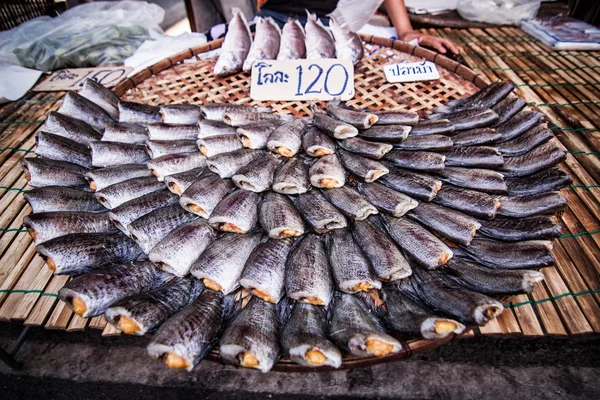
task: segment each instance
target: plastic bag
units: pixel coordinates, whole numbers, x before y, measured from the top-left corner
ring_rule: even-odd
[[[40,17],[22,24],[14,29],[0,33],[0,59],[6,62],[48,72],[57,69],[71,67],[89,67],[122,64],[123,60],[132,55],[144,41],[158,37],[163,33],[159,26],[164,17],[164,10],[159,6],[142,1],[123,1],[121,2],[96,2],[77,6],[57,17]]]
[[[336,9],[330,14],[341,27],[350,31],[355,32],[365,25],[383,2],[383,0],[340,0],[337,4]]]
[[[518,25],[521,20],[534,18],[538,11],[541,4],[541,0],[460,0],[457,5],[457,10],[461,17],[467,20],[502,25]]]

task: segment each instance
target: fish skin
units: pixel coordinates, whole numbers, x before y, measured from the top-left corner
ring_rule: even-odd
[[[566,159],[566,155],[565,150],[558,145],[554,140],[540,145],[529,152],[520,156],[506,157],[504,165],[502,168],[502,174],[508,177],[520,177],[534,174],[545,170],[556,165]]]
[[[497,148],[488,146],[472,146],[468,147],[454,147],[441,153],[445,156],[445,166],[465,167],[488,168],[492,169],[504,166],[504,158],[498,150]]]
[[[341,211],[346,217],[357,220],[363,220],[374,214],[378,214],[378,209],[362,197],[356,190],[351,188],[348,186],[344,186],[340,187],[321,191],[327,200]]]
[[[291,201],[287,196],[273,192],[269,192],[264,195],[259,212],[259,220],[262,227],[267,233],[270,238],[275,239],[282,239],[293,236],[300,236],[304,234],[304,224],[302,218]]]
[[[173,230],[183,224],[196,220],[198,217],[193,214],[187,212],[178,205],[170,205],[149,212],[130,223],[127,227],[130,236],[142,249],[148,255],[156,245]]]
[[[267,148],[273,152],[289,158],[294,156],[301,150],[302,142],[302,136],[308,127],[303,119],[295,119],[276,128],[271,134],[267,142]]]
[[[118,96],[114,92],[93,80],[88,78],[85,81],[79,94],[83,97],[105,110],[113,120],[118,120],[119,116],[118,104],[119,100]]]
[[[226,153],[224,153],[206,160],[206,164],[211,171],[219,175],[223,179],[233,177],[238,170],[256,159],[266,152],[263,150],[256,150],[244,149]]]
[[[383,314],[387,324],[396,332],[398,332],[407,337],[422,337],[427,340],[442,339],[453,333],[460,334],[464,331],[466,327],[458,321],[442,317],[433,312],[418,296],[413,288],[411,279],[405,279],[392,283],[384,284],[382,288],[383,297],[386,305],[386,312]],[[435,328],[438,322],[448,322],[456,325],[456,329],[452,332],[437,332]]]
[[[395,147],[405,150],[448,150],[453,148],[453,142],[451,138],[447,136],[435,134],[430,134],[425,136],[410,136],[400,143],[396,144],[395,143]]]
[[[128,164],[142,164],[147,162],[150,158],[144,145],[133,144],[114,142],[102,141],[100,142],[95,142],[90,144],[92,163],[93,167],[107,167]]]
[[[94,197],[104,206],[109,209],[112,209],[124,203],[144,195],[164,189],[164,185],[156,180],[153,176],[148,177],[134,178],[125,181],[119,182],[96,191]]]
[[[338,188],[344,186],[346,180],[345,171],[337,155],[335,153],[321,157],[309,168],[309,176],[311,185],[318,188]]]
[[[501,205],[498,211],[498,215],[515,218],[522,218],[532,216],[539,214],[552,214],[563,209],[567,206],[567,200],[559,191],[547,192],[525,197],[518,197],[500,196]]]
[[[343,214],[335,207],[330,203],[320,191],[314,189],[298,196],[295,202],[295,206],[314,229],[317,233],[327,233],[334,229],[342,229],[346,227],[347,223]]]
[[[401,143],[407,139],[412,129],[412,127],[408,125],[375,125],[367,129],[360,130],[360,136],[361,138],[377,142],[384,142],[388,144],[397,144]]]
[[[539,268],[553,264],[554,262],[551,251],[553,242],[545,240],[534,240],[515,242],[503,242],[487,238],[477,237],[472,241],[470,246],[462,248],[469,256],[472,259],[490,268],[501,269]]]
[[[243,235],[231,233],[224,234],[215,240],[200,256],[193,264],[191,270],[191,274],[195,277],[203,281],[206,286],[214,290],[215,288],[208,284],[207,280],[211,281],[218,286],[220,291],[224,294],[232,293],[239,285],[239,280],[244,268],[246,262],[254,250],[260,242],[262,237],[261,233],[256,232]]]
[[[397,167],[420,171],[431,172],[438,172],[444,169],[445,165],[446,156],[438,153],[423,151],[408,151],[396,149],[393,149],[384,156],[384,159]]]
[[[544,215],[536,215],[538,216],[525,217],[516,219],[498,216],[493,220],[482,222],[482,226],[479,232],[487,236],[498,240],[509,241],[535,240],[546,239],[550,240],[559,237],[562,233],[562,228],[554,216]]]
[[[339,159],[347,170],[353,174],[361,178],[368,183],[374,182],[382,176],[389,173],[389,169],[383,164],[377,161],[348,152],[343,149],[338,150]]]
[[[397,218],[382,214],[381,219],[385,228],[394,241],[407,253],[415,259],[419,264],[428,269],[435,269],[447,263],[453,256],[453,251],[439,239],[421,225],[405,217]]]
[[[366,130],[372,127],[378,121],[378,117],[368,111],[358,110],[348,108],[338,99],[327,102],[327,113],[343,122],[347,123],[361,129]],[[378,129],[382,129],[382,127],[378,127]]]
[[[474,238],[477,231],[481,228],[481,224],[475,219],[455,210],[440,205],[428,203],[422,203],[417,207],[410,211],[407,215],[418,222],[445,237],[463,245],[468,246]]]
[[[29,185],[34,187],[57,186],[70,187],[81,190],[90,191],[88,184],[83,175],[90,170],[72,163],[65,162],[40,158],[27,157],[22,159],[21,163]]]
[[[198,134],[198,138],[208,138],[213,136],[230,135],[235,135],[237,129],[221,121],[216,121],[205,119],[207,120],[200,120],[198,123],[199,132]],[[276,123],[279,121],[266,121],[265,123]],[[250,125],[255,125],[259,123],[249,124]]]
[[[207,220],[219,202],[235,187],[231,180],[224,180],[215,174],[207,174],[187,188],[180,197],[179,202],[184,209],[197,215]]]
[[[257,225],[258,219],[258,211],[262,196],[254,192],[241,189],[237,189],[224,197],[215,208],[208,219],[209,224],[215,229],[223,231],[229,231],[232,229],[238,233],[247,233]]]
[[[410,196],[421,200],[430,201],[435,198],[438,192],[442,187],[442,182],[435,178],[429,176],[403,170],[396,168],[390,168],[390,173],[383,177],[379,182],[390,188]]]
[[[103,314],[110,306],[123,299],[160,286],[169,276],[158,269],[150,261],[137,261],[139,262],[128,263],[104,269],[88,272],[69,281],[59,292],[60,298],[72,309],[72,298],[77,297],[85,302],[86,310],[81,316],[87,318]]]
[[[310,13],[307,9],[307,18],[305,26],[305,44],[307,53],[306,55],[306,59],[320,59],[335,58],[335,44],[331,33],[316,16],[316,14]]]
[[[458,108],[464,104],[476,102],[478,101],[487,95],[492,91],[498,88],[502,81],[498,80],[481,89],[475,93],[471,95],[461,98],[454,99],[447,101],[444,106],[436,107],[433,110],[434,112],[439,113],[443,113],[452,112],[451,110]]]
[[[241,104],[221,103],[209,103],[207,104],[202,104],[200,105],[202,116],[205,120],[214,121],[223,121],[223,116],[226,112],[244,110],[250,112],[265,112],[269,113],[273,111],[271,108],[263,107],[246,106]],[[201,120],[199,122],[200,126],[205,121]]]
[[[518,156],[529,152],[539,145],[549,140],[555,135],[548,129],[547,124],[540,124],[530,129],[515,139],[496,144],[495,146],[503,156]]]
[[[408,196],[379,183],[374,182],[370,184],[358,183],[357,188],[358,192],[370,203],[374,205],[379,211],[388,213],[396,217],[400,217],[416,207],[420,204],[415,200]]]
[[[178,199],[177,197],[166,190],[160,190],[138,197],[137,197],[118,206],[109,211],[108,216],[116,227],[122,232],[127,235],[129,235],[127,227],[130,223],[156,209],[176,204]]]
[[[540,272],[532,270],[501,270],[488,268],[467,259],[461,258],[453,258],[442,271],[448,277],[458,284],[470,290],[485,294],[492,296],[524,294],[532,292],[538,283],[544,280],[544,274]]]
[[[506,178],[506,182],[508,190],[508,195],[516,197],[523,197],[557,190],[572,184],[573,182],[569,175],[560,168],[554,167],[556,168],[550,168],[535,174],[526,177]]]
[[[363,301],[357,296],[340,293],[336,293],[332,306],[328,309],[328,332],[330,337],[338,347],[358,357],[368,357],[377,356],[367,346],[369,341],[375,340],[390,345],[391,349],[389,353],[384,355],[396,353],[402,350],[402,346],[399,341],[387,334],[383,324],[376,315],[370,313]]]
[[[500,201],[498,196],[492,195],[474,190],[466,189],[449,184],[445,184],[433,200],[434,203],[461,211],[470,215],[488,220],[495,218],[501,205]]]
[[[477,325],[482,326],[502,312],[504,308],[500,302],[488,296],[465,288],[459,285],[449,278],[442,271],[429,271],[419,268],[413,269],[413,286],[421,299],[431,308],[437,313],[453,318],[466,325]]]
[[[445,112],[450,112],[478,108],[488,108],[497,104],[513,92],[516,86],[513,82],[500,81],[499,83],[487,86],[488,88],[481,90],[482,94],[468,97],[458,104],[447,105],[446,107],[440,107]]]
[[[69,234],[80,233],[111,233],[117,231],[105,212],[101,213],[87,212],[59,211],[57,212],[49,212],[29,214],[23,218],[23,224],[27,229],[37,245],[54,238]]]
[[[316,126],[312,126],[306,131],[302,137],[302,147],[307,154],[312,157],[320,157],[329,154],[335,153],[336,150],[335,143],[328,135]]]
[[[339,368],[342,362],[342,356],[339,350],[328,338],[326,324],[326,315],[323,307],[303,303],[299,302],[295,302],[290,315],[283,328],[281,334],[281,346],[283,355],[288,357],[294,362],[301,365],[309,367],[317,367],[321,365],[312,363],[307,355],[309,351],[318,351],[327,359],[322,365]]]
[[[459,131],[492,126],[499,120],[499,116],[491,108],[478,108],[472,109],[463,110],[447,114],[431,114],[427,117],[430,119],[448,119],[454,126],[455,131]]]
[[[217,135],[199,139],[197,141],[197,147],[203,155],[209,158],[222,154],[231,152],[243,149],[243,145],[239,140],[236,135]]]
[[[142,253],[142,249],[134,242],[120,232],[118,233],[79,233],[66,235],[49,240],[37,246],[38,253],[48,262],[51,258],[54,269],[54,273],[58,275],[67,274],[81,274],[95,269],[99,269],[112,264],[125,263],[135,260]]]
[[[52,111],[48,114],[44,125],[46,130],[56,135],[64,137],[85,145],[88,145],[92,142],[100,140],[102,138],[102,134],[83,121]]]
[[[285,291],[285,271],[286,261],[294,243],[294,239],[288,238],[279,240],[274,239],[270,239],[258,246],[253,252],[247,260],[241,276],[239,280],[240,285],[252,293],[263,300],[274,303],[278,303],[284,295]]]
[[[220,358],[227,364],[250,367],[257,369],[264,373],[268,372],[278,360],[280,355],[279,338],[280,324],[276,304],[265,302],[257,298],[252,298],[245,307],[233,320],[225,330],[219,342]],[[258,362],[257,366],[245,365],[241,359],[239,359],[249,352]]]
[[[105,129],[100,140],[104,141],[137,144],[144,144],[149,138],[147,128],[143,126],[129,123],[113,122],[105,127]]]
[[[356,33],[343,28],[334,18],[330,18],[329,27],[333,36],[335,43],[336,57],[339,59],[350,59],[353,64],[357,64],[364,56],[364,51],[361,39]]]
[[[92,168],[92,160],[90,152],[87,146],[61,136],[41,131],[36,134],[36,147],[35,152],[38,156],[53,160],[70,162],[86,168]]]
[[[369,261],[362,251],[358,244],[354,239],[349,229],[337,229],[328,238],[328,246],[327,246],[329,262],[337,289],[343,292],[351,294],[372,289],[377,289],[381,288],[381,283],[377,278]]]
[[[475,128],[475,129],[453,132],[448,134],[451,138],[455,146],[474,146],[490,144],[498,141],[503,136],[493,128]]]
[[[507,189],[504,179],[504,174],[493,170],[477,168],[447,167],[439,173],[443,181],[461,187],[494,194],[501,194],[506,193]]]
[[[75,92],[69,91],[64,97],[61,107],[59,108],[58,113],[81,121],[90,126],[98,132],[102,132],[107,125],[114,121],[111,117],[109,113],[99,106]]]
[[[343,149],[362,156],[373,159],[381,159],[393,149],[393,145],[385,143],[380,143],[366,140],[359,138],[349,138],[342,140],[338,140],[337,144]]]
[[[316,304],[324,306],[328,306],[333,296],[333,279],[324,242],[320,235],[309,233],[300,238],[289,255],[287,259],[285,271],[285,290],[288,297],[299,302]]]
[[[438,135],[448,135],[455,131],[455,126],[449,120],[445,119],[438,119],[436,120],[425,120],[419,121],[416,125],[412,126],[410,133],[413,136]]]
[[[246,72],[250,72],[254,63],[255,62],[261,60],[272,60],[276,59],[280,48],[281,30],[271,17],[262,18],[257,16],[255,27],[255,36],[248,54],[243,64],[243,70]]]
[[[158,123],[151,123],[147,125],[148,134],[149,140],[173,141],[178,140],[196,140],[200,133],[200,129],[197,124],[185,125],[171,125],[160,122]]]
[[[60,186],[46,186],[44,187],[36,188],[24,194],[25,198],[31,207],[33,213],[66,211],[81,212],[102,212],[107,209],[96,201],[91,192]]]
[[[139,328],[138,332],[133,333],[134,335],[141,336],[153,331],[173,315],[196,301],[205,287],[193,277],[187,277],[185,278],[175,278],[171,279],[163,285],[150,291],[129,297],[114,304],[106,310],[105,315],[106,321],[114,326],[121,332],[118,322],[121,317],[126,317],[133,321]]]
[[[188,125],[197,124],[201,117],[201,111],[200,106],[193,104],[171,104],[169,105],[161,105],[159,108],[163,123],[174,125]]]
[[[320,113],[314,104],[311,108],[313,112],[314,126],[315,126],[334,138],[339,140],[351,138],[357,136],[359,133],[358,129],[352,125],[338,120],[321,111]]]
[[[170,318],[163,324],[159,328],[153,336],[147,348],[148,354],[154,358],[161,358],[170,353],[180,356],[186,361],[188,371],[192,370],[208,353],[217,343],[221,334],[233,313],[235,301],[233,296],[224,296],[220,293],[205,289],[195,302]]]
[[[216,237],[214,230],[208,224],[204,219],[198,219],[182,225],[170,232],[152,249],[148,255],[149,259],[159,268],[178,277],[183,277],[187,275],[191,269],[192,265]]]
[[[386,232],[376,225],[374,218],[370,218],[362,221],[353,221],[351,225],[353,237],[368,259],[377,278],[381,281],[393,281],[411,276],[412,271],[408,262],[402,253]]]
[[[165,176],[164,181],[170,191],[176,195],[181,196],[185,190],[204,175],[209,173],[207,169],[202,167],[170,175]]]
[[[408,125],[413,126],[419,123],[419,117],[416,112],[400,110],[382,110],[378,111],[372,110],[371,112],[379,118],[376,125]]]
[[[236,133],[237,137],[241,141],[244,148],[253,149],[259,149],[266,148],[270,134],[278,127],[282,124],[278,121],[264,121],[249,124],[237,128]],[[231,129],[232,129],[228,124],[227,126]]]
[[[277,60],[283,60],[302,59],[306,58],[305,34],[304,29],[297,19],[293,18],[289,18],[283,28],[281,38],[279,52],[277,56]]]
[[[147,162],[147,166],[158,180],[162,182],[166,176],[183,172],[198,168],[202,168],[207,166],[207,161],[206,157],[197,152],[190,153],[171,154],[151,159]]]
[[[160,109],[158,106],[154,106],[121,100],[118,105],[119,111],[119,122],[131,123],[145,126],[149,124],[162,122],[162,117],[160,113]]]
[[[495,127],[497,132],[502,135],[499,142],[505,142],[517,138],[525,132],[539,124],[543,118],[543,114],[525,109],[516,114],[516,115],[504,123]]]
[[[308,169],[300,157],[293,157],[295,158],[288,159],[276,172],[273,179],[272,190],[279,193],[289,195],[306,193],[309,189],[310,185]]]
[[[491,107],[498,115],[499,119],[496,123],[496,125],[500,125],[504,123],[509,120],[522,110],[527,104],[526,101],[519,97],[510,95],[495,105]]]
[[[221,53],[214,67],[214,75],[221,77],[231,75],[241,71],[245,60],[250,50],[252,43],[252,38],[245,15],[237,8],[231,8],[232,16],[231,22],[229,21],[227,33],[221,47]]]

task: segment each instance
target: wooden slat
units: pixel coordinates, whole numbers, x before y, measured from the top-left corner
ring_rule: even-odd
[[[33,309],[25,321],[25,325],[34,326],[42,326],[52,311],[54,306],[58,301],[57,297],[51,296],[40,296]],[[51,294],[58,294],[58,292],[70,278],[67,276],[55,276],[54,275],[44,292]]]
[[[567,332],[554,306],[552,301],[545,301],[539,303],[534,306],[536,312],[546,332],[551,335],[558,335],[563,336],[567,334]],[[532,300],[538,302],[549,298],[550,296],[544,285],[538,285],[531,295]]]
[[[26,264],[25,270],[22,275],[18,278],[18,282],[15,283],[12,288],[14,290],[28,290],[41,272],[42,268],[46,268],[43,262],[39,262],[39,257],[37,262],[30,262],[30,258],[27,256],[25,266]],[[22,300],[24,293],[11,293],[2,304],[0,311],[0,321],[8,321],[17,310]]]
[[[69,307],[63,302],[59,301],[54,308],[52,313],[49,318],[45,326],[48,329],[54,329],[65,330],[68,326],[70,320],[73,315],[73,313]]]
[[[8,289],[12,289],[20,277],[29,265],[35,254],[35,245],[31,241],[23,248],[27,250],[23,252],[19,251],[15,253],[19,255],[14,258],[5,257],[4,263],[11,265],[13,268],[4,268],[0,270],[0,281],[1,279],[0,289],[6,290]],[[4,301],[8,294],[3,292],[0,295],[0,303]],[[13,267],[8,260],[18,259],[19,261]]]
[[[33,308],[40,296],[40,293],[27,293],[22,296],[19,305],[11,317],[11,320],[25,320]],[[40,272],[28,289],[36,291],[41,290],[42,292],[53,275],[52,271],[46,266],[44,261],[41,257],[37,256],[31,263],[41,263],[42,267]]]
[[[89,325],[89,328],[96,329],[104,330],[105,326],[106,328],[107,323],[103,315],[102,315],[90,319]]]
[[[73,315],[71,321],[67,329],[68,332],[81,331],[85,330],[85,328],[89,320],[88,318],[83,318],[78,315],[74,314]]]
[[[514,310],[515,315],[519,324],[520,328],[524,335],[529,336],[543,336],[544,332],[534,312],[533,307],[529,304],[524,304],[530,300],[526,295],[513,296],[512,305],[519,304]]]
[[[120,333],[117,328],[110,324],[106,324],[106,325],[102,333],[102,336],[116,336],[120,335]]]

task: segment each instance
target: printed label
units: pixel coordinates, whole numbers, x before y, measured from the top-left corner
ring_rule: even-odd
[[[436,65],[429,61],[425,61],[421,62],[388,64],[383,67],[387,81],[391,83],[402,82],[410,82],[432,80],[440,79],[440,75]]]

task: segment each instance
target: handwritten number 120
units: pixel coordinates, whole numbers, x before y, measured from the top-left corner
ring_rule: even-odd
[[[343,65],[337,63],[329,67],[325,75],[322,89],[314,90],[313,87],[319,82],[324,70],[318,64],[311,64],[308,68],[309,71],[316,69],[318,73],[312,82],[306,87],[306,91],[302,92],[303,80],[303,69],[301,65],[295,68],[298,72],[298,83],[296,96],[300,96],[308,94],[320,94],[324,88],[327,94],[331,96],[340,96],[346,88],[348,83],[349,75],[346,69]],[[340,67],[344,74],[344,81],[342,88],[337,92],[330,92],[329,81],[331,72],[333,72],[335,67]]]

